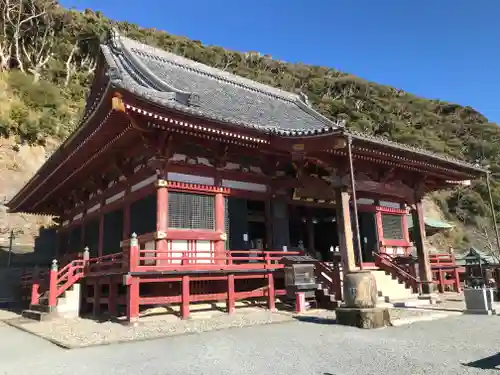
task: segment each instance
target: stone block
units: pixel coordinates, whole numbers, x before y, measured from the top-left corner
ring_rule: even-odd
[[[390,317],[388,309],[379,307],[369,308],[362,308],[340,307],[336,309],[336,323],[343,325],[352,326],[360,328],[369,329],[385,327],[390,325]]]
[[[465,288],[464,293],[466,308],[466,313],[471,314],[482,314],[491,315],[496,313],[494,303],[493,288],[481,288],[479,289]]]

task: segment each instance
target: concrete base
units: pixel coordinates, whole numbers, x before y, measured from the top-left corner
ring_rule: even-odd
[[[358,308],[340,307],[336,309],[336,321],[338,324],[368,329],[385,327],[390,325],[390,317],[388,309],[379,307],[371,308]]]

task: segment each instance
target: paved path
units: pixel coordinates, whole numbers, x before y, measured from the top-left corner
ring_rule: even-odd
[[[498,370],[469,367],[463,364],[495,355],[500,351],[500,317],[470,316],[461,316],[441,320],[370,331],[332,325],[296,322],[204,333],[197,335],[181,336],[149,341],[66,351],[28,334],[6,326],[0,326],[0,375],[36,375],[119,375],[123,374],[160,375],[218,375],[275,374],[279,375],[330,374],[397,374],[401,375],[434,374],[497,374]],[[493,367],[500,364],[500,355],[478,364],[483,367]]]

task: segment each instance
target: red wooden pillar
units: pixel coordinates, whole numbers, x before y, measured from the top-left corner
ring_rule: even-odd
[[[49,295],[48,306],[52,308],[54,308],[57,304],[57,283],[58,265],[56,260],[53,260],[49,276]]]
[[[126,295],[127,301],[126,300],[127,308],[127,319],[130,324],[138,320],[139,316],[139,311],[140,281],[138,277],[131,277],[129,276],[127,284],[127,297]]]
[[[234,276],[233,274],[229,274],[227,279],[228,283],[228,289],[227,310],[229,314],[230,314],[234,313],[235,309],[235,281]]]
[[[272,272],[271,271],[268,275],[268,307],[271,311],[275,310],[275,293],[274,276]]]
[[[224,197],[221,191],[215,194],[215,231],[220,234],[220,240],[215,241],[214,252],[215,258],[220,258],[219,259],[215,261],[216,264],[225,264],[224,260],[220,259],[224,257],[225,251],[225,242],[227,239],[227,235],[225,232],[225,206]]]
[[[182,285],[181,290],[182,288],[181,301],[181,318],[184,319],[188,319],[190,314],[190,279],[188,275],[183,275],[182,278]]]
[[[163,179],[158,179],[156,184],[157,192],[157,208],[156,231],[155,239],[156,243],[156,250],[160,252],[166,253],[168,248],[167,243],[166,237],[166,233],[168,229],[168,181]]]
[[[40,280],[39,271],[37,267],[34,268],[32,277],[33,281],[31,292],[30,305],[35,305],[39,304],[39,300],[40,292],[39,294],[40,284]]]

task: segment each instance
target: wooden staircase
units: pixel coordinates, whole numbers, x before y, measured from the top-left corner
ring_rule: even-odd
[[[39,321],[52,319],[54,316],[71,317],[78,316],[80,293],[79,281],[83,276],[83,271],[85,262],[81,260],[75,260],[70,262],[58,271],[57,263],[54,259],[48,278],[41,278],[34,274],[31,280],[25,278],[25,282],[31,282],[31,297],[29,307],[21,313],[23,317]]]
[[[316,296],[319,306],[326,309],[334,309],[338,307],[342,299],[342,291],[339,265],[335,263],[329,263],[319,261],[315,263],[315,274],[319,287]]]
[[[375,263],[377,267],[378,267],[407,288],[412,290],[414,294],[415,293],[419,293],[421,284],[417,278],[415,273],[414,268],[411,264],[405,264],[401,262],[395,257],[388,254],[382,253],[374,253],[375,257]]]

